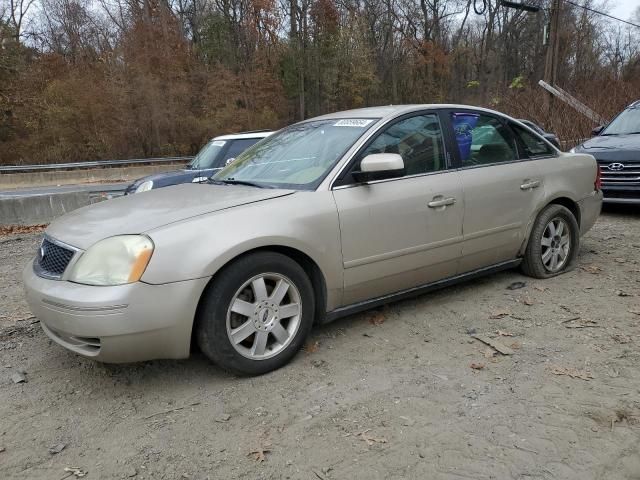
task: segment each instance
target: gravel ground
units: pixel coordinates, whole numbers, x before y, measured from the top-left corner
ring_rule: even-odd
[[[198,354],[185,361],[157,361],[125,366],[104,366],[71,354],[47,340],[21,298],[20,270],[35,250],[38,235],[22,235],[0,238],[0,385],[0,478],[64,479],[88,472],[85,478],[188,479],[463,479],[640,479],[640,209],[608,210],[584,239],[577,269],[553,280],[531,280],[512,270],[316,328],[304,351],[286,368],[257,378],[236,378],[218,370]],[[469,335],[476,330],[512,349],[513,355],[501,355]],[[14,384],[10,376],[23,371],[28,382]],[[506,289],[514,282],[526,282],[524,289]]]

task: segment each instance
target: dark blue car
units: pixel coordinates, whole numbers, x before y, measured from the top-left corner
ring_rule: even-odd
[[[155,174],[138,179],[126,189],[125,195],[143,192],[176,184],[206,181],[209,177],[235,159],[239,154],[259,141],[274,132],[265,130],[225,135],[214,138],[208,142],[184,169]]]

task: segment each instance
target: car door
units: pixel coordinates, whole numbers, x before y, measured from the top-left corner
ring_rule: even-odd
[[[386,126],[368,142],[356,156],[350,167],[334,186],[333,193],[339,216],[344,272],[344,304],[350,304],[396,292],[454,275],[461,252],[463,207],[461,183],[459,173],[448,169],[441,123],[436,113],[421,113],[399,118]],[[359,162],[367,155],[374,153],[399,153],[405,162],[405,173],[402,177],[357,184],[349,172],[359,169]]]
[[[535,161],[522,154],[519,142],[505,119],[485,112],[470,110],[449,111],[449,120],[455,134],[457,165],[460,169],[465,208],[463,227],[464,238],[460,272],[464,273],[516,258],[525,237],[527,224],[544,195],[544,184],[543,171]]]

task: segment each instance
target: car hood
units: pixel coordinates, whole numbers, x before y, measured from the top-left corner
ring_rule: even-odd
[[[628,135],[610,135],[598,136],[584,142],[578,149],[579,151],[593,155],[597,160],[604,161],[615,161],[640,162],[640,134],[632,134]]]
[[[193,184],[189,183],[169,187],[129,196],[125,196],[102,202],[75,210],[53,222],[46,230],[47,235],[81,249],[85,249],[102,239],[119,234],[139,234],[172,223],[193,217],[250,203],[257,202],[292,194],[294,190],[270,189],[261,189],[249,186],[231,185]]]

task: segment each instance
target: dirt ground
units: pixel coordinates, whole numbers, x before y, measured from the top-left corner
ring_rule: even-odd
[[[105,366],[79,357],[49,342],[21,299],[20,270],[36,249],[37,234],[0,237],[0,478],[73,479],[87,471],[86,479],[357,479],[640,479],[640,209],[609,209],[583,241],[578,267],[566,275],[546,281],[532,280],[512,270],[316,328],[306,348],[286,368],[258,378],[236,378],[220,371],[199,354],[185,361],[156,361],[126,366]],[[515,352],[503,356],[469,335],[475,332],[492,337]],[[11,375],[25,371],[27,383],[13,383]],[[508,290],[512,282],[527,282],[524,288]]]

